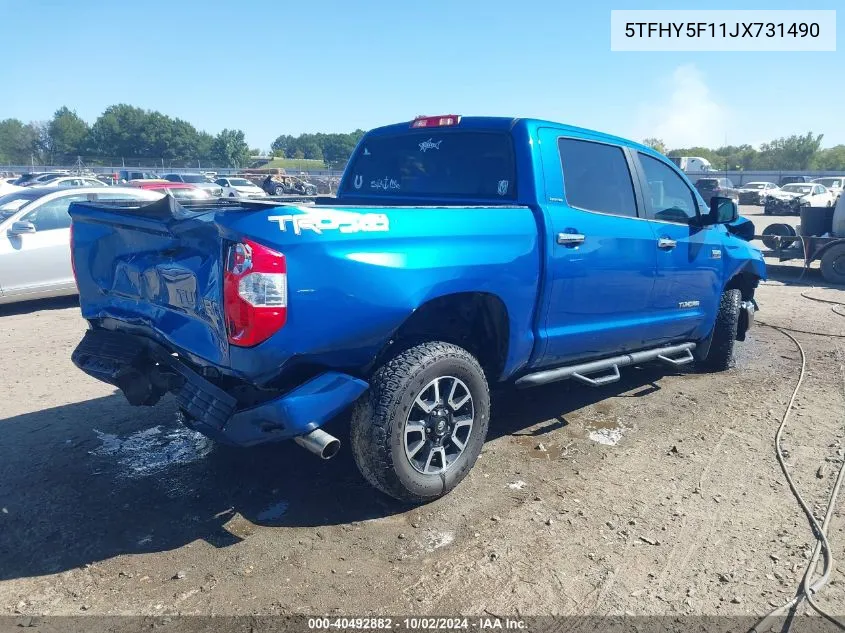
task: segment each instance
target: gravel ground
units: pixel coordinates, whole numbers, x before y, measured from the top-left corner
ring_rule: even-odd
[[[777,330],[758,326],[739,347],[736,368],[716,376],[650,366],[623,371],[623,381],[597,390],[565,383],[519,392],[507,389],[495,393],[489,439],[477,465],[462,485],[444,499],[410,510],[373,491],[357,473],[348,450],[324,463],[292,444],[246,450],[217,446],[175,424],[172,399],[154,408],[132,408],[108,386],[90,379],[72,366],[69,355],[86,328],[72,300],[6,307],[0,314],[0,418],[0,614],[397,614],[758,615],[793,596],[813,546],[812,532],[785,484],[773,450],[773,437],[800,371],[800,357],[793,343]],[[821,514],[844,451],[843,339],[796,333],[807,353],[808,374],[783,443],[799,486]],[[844,289],[827,287],[814,270],[793,286],[800,268],[772,265],[772,279],[758,289],[759,321],[845,336],[845,322],[826,305],[804,299],[800,293],[845,302]],[[839,613],[845,612],[845,578],[838,567],[818,601]],[[837,512],[829,529],[835,558],[845,558],[845,523]],[[335,422],[335,432],[345,441],[344,419]]]

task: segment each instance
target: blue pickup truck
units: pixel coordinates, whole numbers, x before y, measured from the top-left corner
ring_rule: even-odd
[[[363,477],[383,492],[406,502],[424,502],[449,492],[469,472],[482,448],[490,419],[489,385],[508,381],[524,388],[570,378],[595,387],[618,380],[621,367],[652,361],[722,370],[730,366],[735,340],[743,340],[757,310],[753,292],[766,272],[760,252],[748,243],[753,231],[731,199],[714,197],[708,208],[677,166],[649,148],[616,137],[546,121],[444,115],[383,127],[366,134],[353,153],[335,198],[318,199],[313,205],[255,201],[179,203],[168,197],[156,202],[75,203],[72,207],[72,253],[82,312],[90,327],[73,354],[73,362],[89,375],[118,387],[132,405],[153,405],[166,393],[174,394],[183,424],[221,441],[243,446],[290,439],[326,459],[338,452],[340,441],[320,427],[351,406],[350,445]]]

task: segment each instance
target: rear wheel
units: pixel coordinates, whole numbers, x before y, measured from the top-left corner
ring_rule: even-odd
[[[281,185],[277,185],[274,190],[275,195],[280,196],[284,194],[284,189]]]
[[[836,244],[828,249],[822,256],[820,262],[822,275],[826,281],[836,284],[845,284],[845,244]]]
[[[738,330],[742,297],[740,289],[730,289],[722,293],[719,309],[712,336],[711,345],[707,355],[699,364],[707,371],[725,371],[732,365],[734,347]]]
[[[488,428],[490,408],[489,390],[484,373],[477,360],[463,348],[445,342],[428,342],[411,348],[397,355],[377,370],[371,380],[369,393],[358,402],[353,413],[351,427],[351,443],[353,456],[362,475],[375,487],[400,501],[422,503],[444,495],[457,486],[473,466],[483,446]]]

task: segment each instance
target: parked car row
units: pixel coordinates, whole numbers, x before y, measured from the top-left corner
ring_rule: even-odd
[[[788,184],[769,195],[764,205],[764,214],[769,215],[800,215],[800,209],[805,206],[818,207],[833,207],[837,200],[837,196],[824,186],[815,182]]]
[[[782,178],[780,186],[772,182],[762,181],[748,182],[737,188],[729,178],[710,177],[698,179],[694,185],[707,203],[714,196],[728,197],[736,200],[737,204],[756,205],[763,206],[765,214],[800,214],[800,206],[812,206],[831,207],[836,204],[845,188],[845,176],[826,177],[813,179],[807,176],[787,176]]]

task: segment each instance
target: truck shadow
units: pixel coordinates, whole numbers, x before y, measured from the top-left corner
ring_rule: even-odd
[[[833,284],[827,281],[822,277],[821,272],[818,268],[812,268],[805,270],[800,266],[784,264],[775,264],[767,263],[766,267],[768,276],[768,281],[773,281],[782,283],[786,285],[794,285],[818,288],[821,289],[845,289],[845,286]]]
[[[0,305],[0,317],[16,315],[24,315],[45,310],[60,310],[70,308],[79,307],[79,299],[77,295],[71,295],[53,298],[25,301],[9,304]]]
[[[331,429],[345,444],[337,458],[322,462],[291,442],[245,450],[213,444],[176,423],[173,401],[165,401],[153,409],[131,408],[118,393],[113,395],[12,417],[2,421],[4,441],[0,447],[0,580],[57,573],[121,555],[169,551],[199,539],[222,548],[247,538],[258,526],[301,527],[337,525],[401,513],[409,509],[372,489],[358,473],[348,447],[346,416],[334,421]],[[657,382],[667,372],[645,368],[626,371],[621,382],[599,389],[558,384],[521,391],[506,388],[495,393],[489,440],[521,432],[538,436],[566,425],[566,413],[614,395],[640,388],[632,397],[659,389]]]

